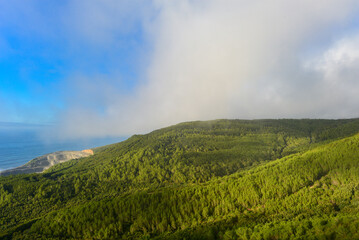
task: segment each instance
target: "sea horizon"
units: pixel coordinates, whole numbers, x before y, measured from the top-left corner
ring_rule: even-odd
[[[43,128],[47,125],[26,124],[6,122],[0,122],[0,171],[2,171],[15,168],[23,165],[35,158],[50,153],[60,151],[79,151],[102,146],[123,141],[128,137],[107,137],[72,139],[67,140],[52,138],[45,139],[43,136]]]

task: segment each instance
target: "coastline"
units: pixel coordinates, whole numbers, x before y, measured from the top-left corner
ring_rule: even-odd
[[[0,171],[0,176],[4,176],[20,174],[40,173],[46,170],[55,165],[75,159],[79,159],[85,157],[93,155],[94,153],[92,149],[87,149],[80,151],[59,151],[48,154],[43,155],[33,159],[21,166],[14,168],[4,170]]]
[[[59,151],[79,151],[85,149],[91,149],[123,141],[128,137],[107,137],[83,139],[59,140],[52,139],[50,135],[46,140],[40,136],[39,131],[40,127],[36,129],[21,128],[16,125],[17,127],[6,128],[0,124],[0,172],[12,169],[19,167],[40,156],[41,156]]]

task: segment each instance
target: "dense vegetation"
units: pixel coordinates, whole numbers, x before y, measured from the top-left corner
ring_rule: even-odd
[[[344,120],[257,120],[253,121],[227,120],[185,123],[158,130],[146,135],[136,135],[123,142],[96,149],[94,156],[54,166],[43,174],[18,175],[0,178],[0,239],[140,239],[288,239],[359,239],[359,140],[359,119]]]

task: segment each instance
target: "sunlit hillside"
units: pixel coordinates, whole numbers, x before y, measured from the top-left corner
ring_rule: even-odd
[[[145,135],[135,135],[123,142],[97,148],[94,155],[54,166],[42,174],[17,175],[0,178],[0,238],[5,239],[214,239],[318,239],[359,239],[357,230],[359,226],[359,119],[335,120],[283,120],[222,120],[184,123],[151,132]]]

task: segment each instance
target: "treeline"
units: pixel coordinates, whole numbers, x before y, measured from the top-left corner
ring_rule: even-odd
[[[160,237],[167,238],[169,233],[176,232],[173,237],[178,236],[181,240],[183,234],[188,234],[188,230],[195,232],[205,226],[210,229],[213,239],[238,239],[244,232],[247,237],[271,239],[276,238],[282,239],[287,235],[309,236],[318,229],[326,229],[326,225],[336,225],[339,218],[351,227],[343,232],[333,231],[320,233],[325,235],[329,233],[338,234],[345,236],[356,236],[353,230],[359,220],[351,222],[346,220],[355,217],[358,213],[357,204],[359,199],[357,193],[359,186],[359,162],[352,159],[359,159],[359,136],[355,136],[321,147],[312,150],[305,153],[287,157],[255,168],[246,172],[239,173],[200,185],[186,186],[174,188],[164,188],[154,191],[145,191],[124,196],[92,201],[81,205],[54,212],[39,220],[21,234],[14,234],[13,238],[23,239],[24,235],[39,238],[80,238],[111,239],[117,237],[137,239],[141,237]]]
[[[358,157],[355,152],[358,140],[354,137],[325,146],[320,145],[357,133],[359,129],[359,119],[343,120],[258,120],[254,121],[224,120],[184,123],[143,135],[136,135],[123,142],[95,149],[96,154],[90,157],[57,165],[42,174],[20,175],[0,178],[0,237],[17,239],[52,238],[109,239],[116,238],[177,237],[181,239],[189,234],[203,233],[201,229],[211,229],[207,237],[222,238],[245,227],[247,232],[260,232],[259,226],[297,220],[318,217],[320,213],[343,213],[343,209],[348,209],[356,198],[357,168],[355,161]]]

